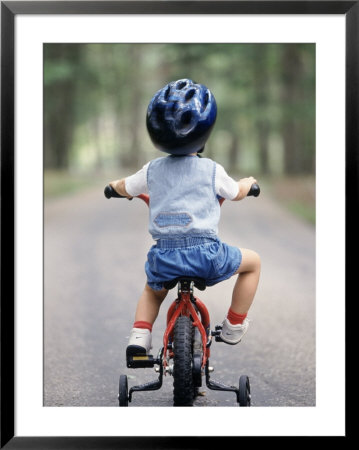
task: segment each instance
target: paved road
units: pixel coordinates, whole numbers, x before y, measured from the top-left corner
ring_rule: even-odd
[[[44,255],[45,259],[44,314],[44,406],[117,406],[118,377],[122,373],[129,375],[129,386],[155,379],[156,375],[153,369],[126,369],[124,354],[137,300],[145,282],[143,266],[147,252],[152,243],[147,231],[147,206],[138,199],[132,201],[104,198],[102,190],[98,189],[46,202],[45,209]],[[250,377],[252,392],[252,406],[315,406],[315,232],[313,227],[298,220],[282,209],[263,192],[259,198],[250,198],[238,203],[224,202],[219,236],[226,242],[258,251],[262,259],[262,274],[255,301],[250,311],[251,327],[242,343],[236,346],[213,342],[210,364],[215,368],[212,379],[236,385],[240,374],[246,374]],[[221,322],[228,308],[234,282],[234,278],[197,294],[208,305],[213,325]],[[131,406],[172,406],[172,377],[166,376],[161,390],[155,392],[135,393]],[[204,387],[194,406],[236,406],[235,394],[210,391]],[[155,353],[160,349],[166,310],[176,292],[172,291],[164,303],[153,332],[153,344]]]

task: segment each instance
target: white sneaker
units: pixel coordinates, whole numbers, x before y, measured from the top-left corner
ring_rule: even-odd
[[[148,355],[150,350],[152,347],[152,335],[149,329],[136,328],[132,328],[128,344],[126,351],[127,356],[131,356]]]
[[[222,324],[222,329],[220,334],[220,338],[225,342],[232,345],[239,343],[244,335],[247,331],[249,326],[249,321],[246,317],[242,324],[232,325],[226,317]]]

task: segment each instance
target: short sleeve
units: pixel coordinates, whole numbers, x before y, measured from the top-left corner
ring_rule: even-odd
[[[216,194],[224,198],[229,200],[233,200],[238,194],[239,190],[238,182],[237,182],[227,174],[225,170],[222,165],[216,163],[216,171],[215,184]]]
[[[148,193],[147,178],[147,172],[149,164],[150,163],[146,163],[139,171],[132,175],[125,178],[125,188],[127,192],[130,196],[136,196],[142,193]]]

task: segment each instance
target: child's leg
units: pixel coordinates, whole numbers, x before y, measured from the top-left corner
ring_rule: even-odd
[[[225,343],[232,344],[237,344],[242,338],[247,331],[249,323],[246,317],[253,300],[258,284],[260,272],[260,258],[258,254],[251,250],[245,249],[240,249],[242,253],[242,260],[239,268],[235,274],[239,274],[233,290],[231,305],[226,318],[223,323],[220,336]]]
[[[160,291],[155,291],[146,284],[146,285],[138,303],[135,316],[135,321],[130,336],[126,352],[127,357],[139,355],[145,355],[149,354],[152,339],[151,334],[153,324],[158,315],[161,304],[168,292],[165,288]]]
[[[239,269],[235,274],[239,274],[233,290],[231,306],[230,308],[235,314],[242,315],[247,314],[253,300],[258,285],[261,266],[260,256],[254,251],[247,249],[240,249],[242,254],[242,260]]]
[[[146,322],[152,325],[155,321],[158,315],[160,307],[168,292],[168,290],[164,289],[156,291],[151,288],[146,284],[146,285],[138,302],[135,317],[135,322]]]

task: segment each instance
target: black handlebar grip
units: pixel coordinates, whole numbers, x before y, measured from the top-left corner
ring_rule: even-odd
[[[254,183],[251,187],[250,191],[248,192],[247,196],[251,196],[258,197],[260,193],[260,188],[258,184]]]
[[[120,198],[125,198],[125,197],[120,195],[109,185],[107,185],[104,190],[104,194],[107,199],[110,199],[111,197]]]

